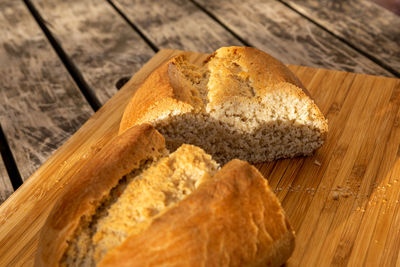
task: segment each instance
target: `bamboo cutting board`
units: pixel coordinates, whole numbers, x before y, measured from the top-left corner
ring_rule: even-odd
[[[309,90],[317,104],[329,120],[329,133],[326,143],[312,156],[261,164],[257,166],[268,180],[280,200],[296,233],[296,248],[287,266],[361,265],[378,266],[400,266],[400,120],[400,80],[373,76],[297,66],[290,66]],[[38,233],[47,215],[71,176],[95,153],[116,134],[123,111],[131,95],[152,70],[171,57],[183,52],[174,50],[162,50],[150,61],[78,131],[0,207],[0,266],[32,265],[37,244]],[[204,60],[204,54],[187,53],[192,61]]]

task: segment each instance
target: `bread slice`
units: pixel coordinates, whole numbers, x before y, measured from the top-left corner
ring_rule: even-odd
[[[243,47],[228,47],[219,49],[200,65],[193,65],[183,56],[178,56],[170,60],[152,73],[135,93],[125,110],[120,126],[120,133],[132,126],[146,122],[150,123],[166,137],[167,148],[172,151],[185,142],[201,147],[219,163],[225,163],[233,158],[237,158],[252,162],[262,162],[276,159],[310,154],[323,144],[328,128],[326,120],[301,83],[287,67],[269,55],[255,48]]]
[[[183,145],[171,154],[165,149],[163,137],[149,125],[142,125],[130,128],[99,152],[71,181],[65,193],[53,209],[42,230],[36,262],[40,266],[93,266],[97,265],[128,266],[153,266],[157,265],[192,266],[204,264],[214,266],[255,265],[266,264],[278,266],[284,263],[293,251],[294,245],[294,236],[279,202],[260,173],[247,163],[236,160],[229,163],[221,170],[216,162],[200,148],[190,145]]]

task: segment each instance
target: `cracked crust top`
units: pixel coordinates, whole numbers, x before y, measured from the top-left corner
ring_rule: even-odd
[[[134,125],[146,122],[152,122],[163,119],[171,115],[176,115],[193,112],[211,111],[227,101],[242,102],[258,102],[267,94],[276,90],[284,91],[297,98],[306,100],[310,102],[311,112],[320,121],[321,133],[324,139],[328,129],[328,125],[322,113],[312,100],[309,93],[295,75],[282,63],[266,53],[255,48],[245,47],[224,47],[219,49],[208,58],[203,64],[198,66],[192,65],[185,60],[184,56],[178,56],[165,63],[150,75],[132,97],[123,115],[120,126],[120,133]],[[201,87],[206,87],[208,92],[202,92]]]

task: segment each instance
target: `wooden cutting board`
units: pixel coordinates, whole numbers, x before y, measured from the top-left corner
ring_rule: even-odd
[[[329,132],[326,144],[312,156],[261,164],[257,166],[268,180],[281,201],[290,221],[296,232],[296,248],[287,266],[305,266],[342,265],[400,266],[400,120],[400,79],[395,79],[297,66],[289,66],[298,76],[309,90],[317,104],[329,120]],[[38,235],[46,217],[71,176],[95,153],[116,135],[123,111],[132,94],[149,73],[167,59],[183,52],[174,50],[161,50],[110,100],[90,119],[0,207],[0,266],[33,265]],[[204,60],[205,54],[187,53],[192,62]]]

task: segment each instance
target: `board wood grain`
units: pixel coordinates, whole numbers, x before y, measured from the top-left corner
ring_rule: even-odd
[[[309,265],[313,266],[330,265],[345,265],[394,266],[399,262],[400,198],[400,80],[396,79],[297,66],[290,66],[309,90],[315,101],[329,120],[329,133],[325,144],[313,156],[284,160],[256,165],[269,181],[280,200],[296,233],[296,249],[286,266]],[[60,195],[71,177],[95,153],[116,135],[123,111],[130,97],[149,73],[167,59],[182,52],[174,50],[161,50],[109,101],[91,118],[25,183],[0,207],[0,266],[20,264],[32,265],[39,231],[53,204]],[[189,59],[197,63],[205,58],[205,54],[189,53]]]
[[[312,23],[278,1],[274,1],[252,0],[250,5],[247,1],[235,0],[207,1],[208,0],[194,0],[215,16],[223,23],[243,39],[253,46],[263,50],[278,58],[285,63],[332,69],[345,71],[378,75],[393,76],[392,74],[369,59],[319,27]]]
[[[158,47],[163,49],[167,48],[210,53],[221,47],[225,46],[244,45],[225,29],[197,7],[189,1],[181,0],[160,1],[156,0],[137,0],[133,1],[127,0],[114,0],[112,1],[128,18],[134,24]]]
[[[25,180],[63,143],[88,119],[93,112],[61,61],[53,50],[50,44],[22,1],[0,0],[0,22],[2,33],[0,40],[0,117],[1,125],[23,180]]]
[[[145,42],[124,20],[112,7],[107,1],[87,0],[89,1],[72,0],[68,1],[30,0],[46,22],[46,25],[66,53],[79,70],[88,85],[102,105],[113,96],[117,91],[116,83],[123,77],[129,77],[138,70],[146,62],[154,55],[154,52]]]
[[[286,3],[298,11],[311,19],[336,35],[344,39],[367,54],[377,59],[383,64],[388,66],[394,70],[400,75],[400,16],[397,15],[381,7],[370,1],[356,0],[340,1],[330,0],[326,1],[308,0],[282,0]]]
[[[0,204],[6,200],[14,191],[11,182],[7,173],[6,168],[2,159],[2,157],[0,157]]]

